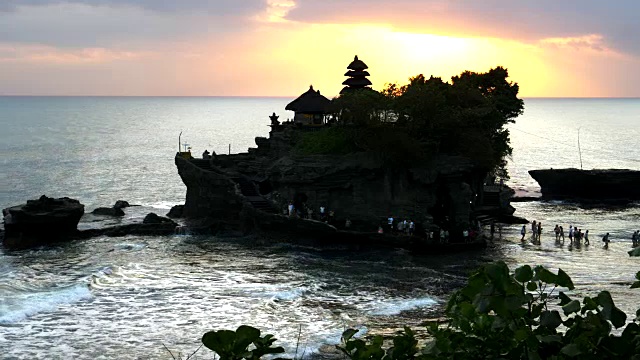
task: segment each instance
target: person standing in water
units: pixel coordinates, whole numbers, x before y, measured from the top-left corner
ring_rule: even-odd
[[[602,241],[605,243],[604,248],[607,249],[608,249],[609,241],[610,243],[609,237],[609,233],[606,233],[605,237],[604,235]]]
[[[540,221],[538,224],[537,230],[537,234],[538,242],[540,243],[541,240],[542,226]]]
[[[584,234],[584,243],[585,245],[589,245],[589,237],[588,239],[589,230],[587,229]]]
[[[526,230],[526,225],[523,225],[521,229],[521,234],[522,236],[521,241],[524,241],[525,240]]]

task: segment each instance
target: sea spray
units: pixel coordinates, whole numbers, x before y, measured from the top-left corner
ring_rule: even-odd
[[[92,294],[87,285],[83,284],[76,285],[64,288],[55,288],[44,291],[27,293],[20,293],[8,294],[2,297],[0,301],[0,324],[12,324],[20,321],[39,313],[54,311],[61,305],[72,304],[84,300],[92,299]]]

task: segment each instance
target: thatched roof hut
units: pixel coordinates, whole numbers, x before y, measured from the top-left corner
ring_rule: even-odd
[[[330,103],[330,100],[313,89],[313,86],[310,86],[309,90],[307,91],[291,102],[284,109],[293,111],[297,113],[303,113],[312,114],[320,113],[325,114]]]
[[[318,125],[324,123],[324,115],[329,113],[329,108],[331,101],[320,93],[320,91],[313,90],[313,86],[310,86],[309,90],[307,91],[291,102],[285,107],[286,110],[290,110],[295,112],[294,122],[308,125],[313,124]]]

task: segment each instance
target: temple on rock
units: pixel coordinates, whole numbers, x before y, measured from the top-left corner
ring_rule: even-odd
[[[362,60],[358,59],[357,54],[347,68],[349,70],[343,75],[349,77],[342,84],[346,86],[340,91],[340,94],[344,94],[346,92],[361,89],[367,88],[369,89],[372,84],[371,81],[366,77],[370,76],[369,72],[367,71],[368,67]]]
[[[199,227],[211,232],[240,231],[244,234],[254,232],[271,235],[264,237],[281,241],[286,237],[298,243],[313,238],[321,245],[350,243],[358,245],[366,244],[434,251],[447,248],[446,242],[461,244],[465,250],[481,222],[487,223],[501,216],[510,217],[515,209],[508,204],[513,190],[501,186],[490,192],[485,191],[486,168],[471,159],[455,155],[435,154],[425,161],[408,163],[402,166],[392,165],[379,153],[362,149],[334,152],[313,148],[342,144],[340,137],[359,129],[353,124],[342,122],[335,103],[310,86],[308,90],[287,105],[286,110],[295,111],[293,121],[280,122],[275,112],[269,116],[271,129],[268,137],[255,137],[256,146],[243,153],[208,156],[198,159],[178,155],[175,159],[179,174],[187,188],[183,216]],[[356,56],[349,65],[341,94],[373,93],[367,65]],[[389,218],[416,224],[414,229],[403,242],[389,226]],[[336,136],[335,144],[330,141]]]

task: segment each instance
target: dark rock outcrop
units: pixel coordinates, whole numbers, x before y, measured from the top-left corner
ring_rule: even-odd
[[[542,197],[548,199],[564,199],[609,200],[613,201],[620,200],[630,201],[640,199],[640,171],[619,169],[583,170],[572,168],[568,169],[556,169],[530,170],[529,173],[541,186]]]
[[[121,208],[117,207],[105,208],[107,207],[101,207],[94,209],[91,214],[97,215],[112,216],[120,217],[125,215],[124,211]]]
[[[109,208],[105,207],[100,207],[93,210],[92,214],[96,215],[111,216],[120,217],[125,215],[124,211],[121,209],[132,206],[126,201],[122,200],[117,200],[113,207]]]
[[[175,162],[180,176],[187,187],[184,215],[186,219],[205,218],[212,219],[223,228],[235,228],[247,232],[289,227],[296,231],[297,225],[289,220],[272,227],[277,221],[267,213],[284,214],[291,200],[305,218],[312,209],[314,219],[318,219],[320,206],[335,213],[334,223],[340,231],[348,218],[351,224],[350,231],[375,232],[391,215],[396,219],[412,219],[416,224],[416,234],[423,234],[438,227],[447,228],[454,238],[474,226],[476,207],[482,206],[483,184],[487,171],[467,158],[450,156],[436,156],[428,162],[409,167],[390,167],[377,156],[369,153],[354,153],[347,155],[327,155],[297,156],[291,149],[300,130],[284,128],[284,130],[272,131],[269,139],[257,138],[258,149],[241,154],[219,155],[213,159],[185,159],[176,155]],[[494,207],[503,209],[510,216],[514,208],[503,207],[502,195],[499,194]],[[305,224],[303,234],[316,231]]]
[[[120,209],[132,206],[126,201],[122,200],[117,200],[113,207],[116,208]]]
[[[184,209],[184,205],[174,205],[166,215],[167,217],[172,218],[181,218],[183,217]]]
[[[140,223],[121,225],[96,229],[85,230],[77,232],[73,237],[73,239],[86,239],[99,236],[120,237],[129,235],[146,236],[165,236],[174,234],[177,224],[171,221],[170,223],[154,223],[150,224]]]
[[[173,221],[167,218],[159,216],[154,213],[150,213],[145,216],[145,217],[143,221],[143,224],[173,224],[174,227],[178,225]]]
[[[26,204],[3,209],[5,231],[3,243],[6,248],[25,248],[53,243],[65,240],[77,233],[77,225],[84,212],[84,205],[77,200],[66,197],[62,198],[50,198],[43,195],[37,200],[28,200]]]

